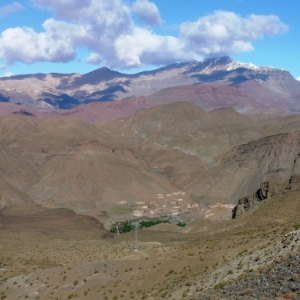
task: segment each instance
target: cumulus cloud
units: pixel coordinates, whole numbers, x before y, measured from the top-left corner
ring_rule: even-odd
[[[157,7],[154,3],[150,2],[147,0],[136,0],[133,5],[132,7],[132,11],[137,14],[138,17],[147,24],[152,26],[154,25],[158,25],[162,24],[162,20],[159,11]]]
[[[54,15],[56,19],[64,19],[75,23],[88,24],[95,26],[100,26],[109,25],[111,29],[120,25],[124,26],[124,31],[130,25],[131,19],[130,14],[130,10],[128,6],[124,4],[122,0],[70,0],[31,0],[36,6],[53,11]],[[99,29],[104,29],[100,27]]]
[[[173,62],[177,60],[183,60],[195,58],[193,54],[189,52],[185,52],[184,45],[177,38],[170,36],[163,36],[157,35],[145,29],[136,27],[133,32],[127,35],[123,35],[118,38],[115,43],[115,48],[117,52],[117,57],[128,67],[138,67],[144,64],[164,64]]]
[[[23,5],[18,2],[14,2],[10,4],[5,6],[0,7],[0,18],[2,18],[8,15],[21,10],[23,10],[26,8]]]
[[[266,16],[252,15],[244,18],[232,12],[218,11],[203,17],[194,22],[187,22],[180,24],[179,37],[157,34],[148,28],[138,27],[133,20],[132,14],[136,14],[145,22],[147,26],[161,24],[161,19],[158,9],[154,4],[147,0],[136,0],[131,7],[123,0],[30,0],[38,8],[52,10],[53,16],[42,24],[43,30],[38,32],[31,28],[24,27],[8,28],[0,34],[0,58],[8,64],[12,64],[17,61],[29,64],[39,61],[60,62],[67,62],[76,58],[78,48],[84,48],[88,50],[89,54],[85,61],[92,64],[102,64],[114,68],[134,68],[146,65],[159,65],[213,55],[238,53],[253,49],[253,41],[287,31],[287,26],[276,16],[270,15]]]
[[[213,14],[200,18],[195,22],[186,22],[180,25],[180,31],[181,37],[184,41],[187,49],[191,49],[197,54],[206,56],[209,55],[230,54],[234,53],[245,52],[253,49],[252,42],[256,40],[261,39],[266,36],[270,36],[287,31],[288,27],[276,16],[272,15],[255,15],[253,14],[246,18],[241,17],[233,12],[221,11],[216,11]]]
[[[48,19],[43,25],[45,31],[41,33],[37,33],[31,28],[22,28],[18,27],[5,30],[1,35],[0,42],[0,57],[5,59],[10,64],[16,61],[20,61],[29,64],[39,61],[66,62],[76,58],[76,46],[82,45],[87,37],[86,28],[82,27],[62,21],[57,21],[53,19]]]
[[[113,46],[116,39],[123,34],[128,34],[134,26],[131,17],[129,7],[124,4],[122,0],[63,0],[59,1],[55,0],[32,0],[33,3],[41,8],[46,8],[53,11],[55,18],[51,20],[51,27],[45,25],[46,35],[50,35],[51,41],[55,40],[59,41],[62,37],[75,49],[79,47],[85,47],[91,52],[90,56],[86,58],[86,61],[95,64],[100,61],[110,66],[119,66],[119,61],[116,55],[116,51]],[[61,27],[63,21],[65,25]],[[53,57],[48,57],[52,61]],[[47,21],[43,24],[47,25]]]
[[[91,0],[59,0],[61,1],[53,0],[31,0],[32,3],[38,7],[43,9],[52,10],[55,14],[56,17],[62,17],[66,16],[70,17],[74,17],[83,9],[90,6],[91,2]]]
[[[92,52],[85,60],[87,63],[94,64],[96,65],[101,63],[103,60],[99,54],[97,53]]]

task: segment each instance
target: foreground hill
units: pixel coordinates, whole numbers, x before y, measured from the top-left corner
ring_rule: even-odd
[[[18,298],[31,299],[86,299],[113,299],[169,299],[182,300],[222,298],[229,299],[258,299],[263,297],[271,299],[299,299],[299,245],[300,233],[298,227],[299,187],[270,199],[263,203],[259,208],[235,220],[212,221],[205,220],[189,222],[185,229],[166,226],[139,231],[138,251],[134,251],[135,244],[133,233],[111,236],[104,233],[102,225],[92,219],[77,215],[65,209],[47,209],[36,206],[12,206],[1,209],[0,226],[1,249],[0,281],[0,295],[10,299]]]

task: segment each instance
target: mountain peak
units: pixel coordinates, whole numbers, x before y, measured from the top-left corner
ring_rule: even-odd
[[[185,73],[189,73],[198,72],[208,73],[214,71],[224,70],[225,71],[229,71],[240,68],[255,70],[259,69],[258,67],[251,63],[244,63],[237,61],[234,60],[228,56],[223,56],[219,57],[214,57],[206,58],[202,60],[194,61],[191,62],[190,66]]]
[[[74,86],[81,86],[85,84],[98,84],[98,83],[103,81],[107,81],[120,77],[126,77],[127,75],[118,72],[110,69],[107,67],[102,67],[100,68],[85,74],[80,77],[75,79],[73,83]]]

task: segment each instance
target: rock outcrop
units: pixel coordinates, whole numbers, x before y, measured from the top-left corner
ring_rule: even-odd
[[[232,218],[234,219],[250,209],[252,209],[259,205],[261,202],[278,194],[286,192],[290,190],[296,190],[300,188],[300,175],[294,175],[287,180],[281,179],[272,179],[269,181],[262,183],[259,189],[252,194],[239,199],[237,205],[233,208],[232,213]]]

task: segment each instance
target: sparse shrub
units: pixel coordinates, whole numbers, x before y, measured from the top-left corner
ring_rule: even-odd
[[[174,274],[174,270],[169,270],[167,274],[164,276],[168,276],[172,274],[173,272]]]
[[[300,229],[300,223],[295,223],[294,226],[295,230],[296,230]]]
[[[186,225],[187,224],[183,222],[180,222],[176,224],[181,227],[185,227]]]
[[[294,281],[298,281],[299,279],[299,274],[295,273],[291,276],[291,280]]]
[[[221,282],[217,284],[214,286],[215,291],[216,290],[219,290],[226,286],[226,283],[225,282]]]

